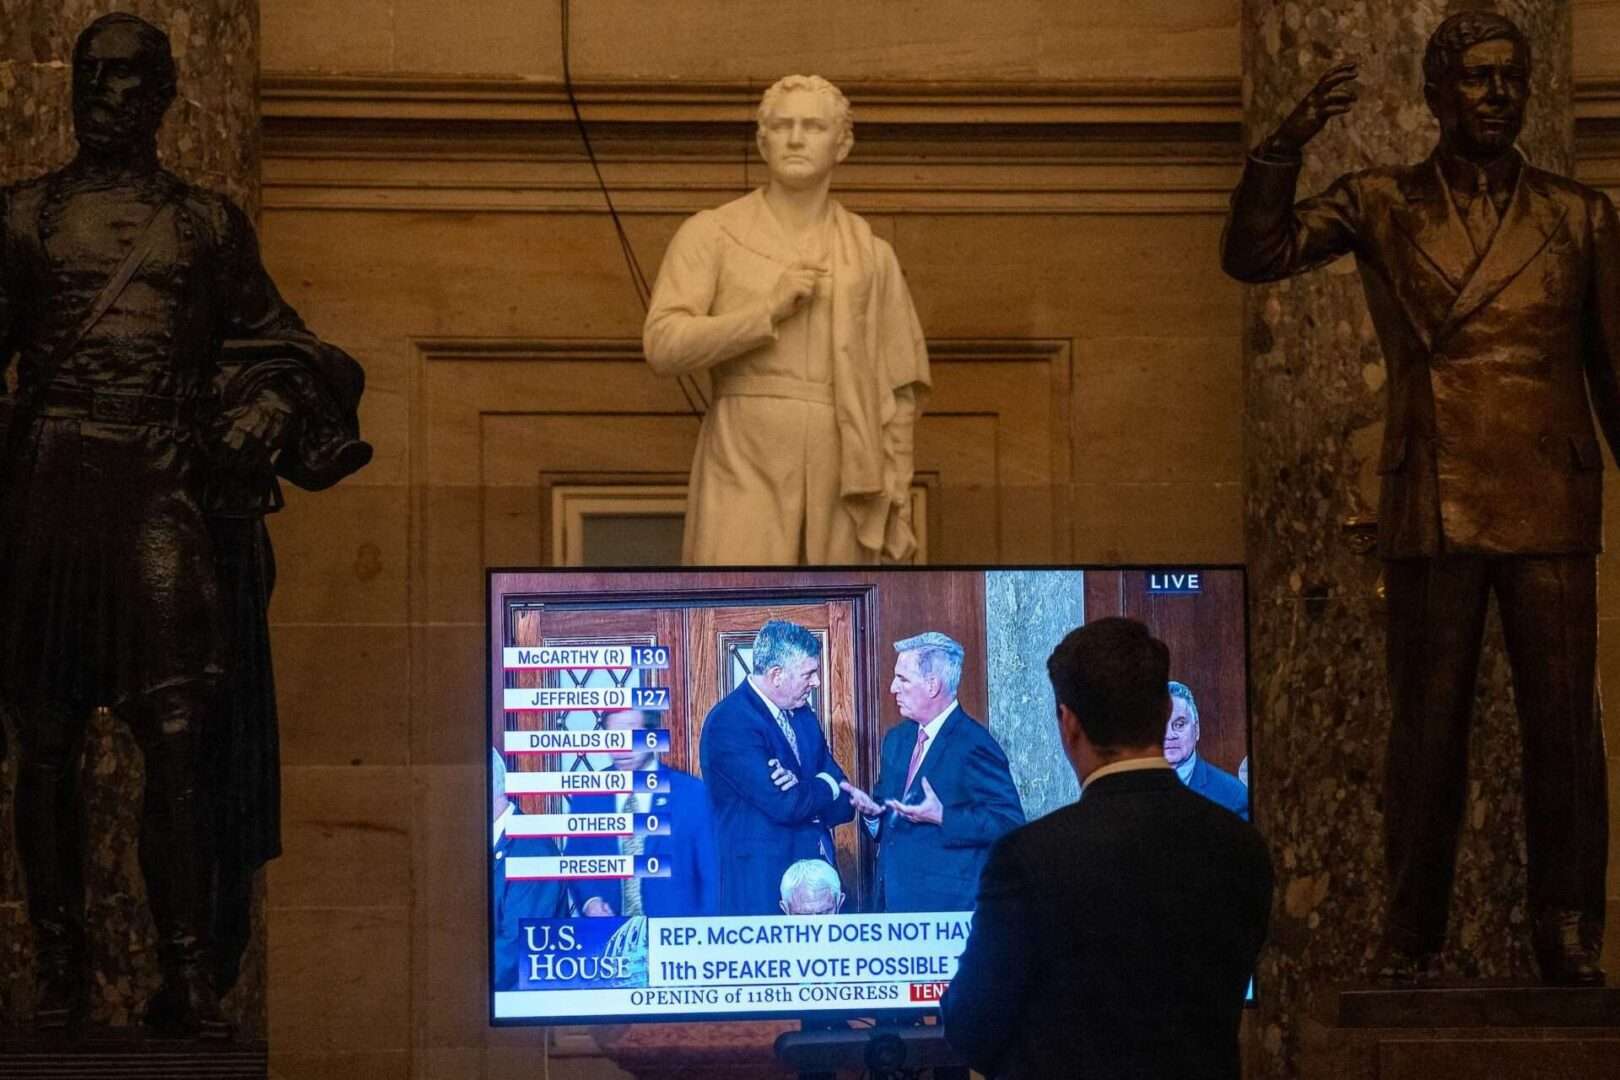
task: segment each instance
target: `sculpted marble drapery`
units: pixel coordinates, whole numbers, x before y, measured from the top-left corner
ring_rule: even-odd
[[[860,218],[827,197],[831,171],[852,145],[847,101],[825,80],[790,75],[766,93],[760,109],[759,147],[772,171],[769,187],[687,220],[672,242],[659,271],[643,337],[648,363],[662,375],[711,370],[717,399],[705,417],[691,471],[683,559],[692,564],[852,564],[908,559],[916,547],[909,516],[913,428],[930,380],[923,336],[893,250]]]

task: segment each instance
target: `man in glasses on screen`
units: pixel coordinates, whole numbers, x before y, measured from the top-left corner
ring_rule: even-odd
[[[1079,801],[1006,835],[993,849],[982,877],[970,936],[942,1005],[947,1040],[980,1073],[1006,1077],[1134,1076],[1237,1080],[1241,1073],[1238,1033],[1243,1003],[1269,919],[1273,878],[1266,846],[1252,826],[1185,788],[1164,758],[1162,742],[1171,708],[1168,649],[1136,620],[1108,617],[1069,633],[1048,659],[1062,746],[1083,788]]]
[[[1171,681],[1168,686],[1173,708],[1164,737],[1164,756],[1177,773],[1182,782],[1192,790],[1233,812],[1245,820],[1249,820],[1248,789],[1242,781],[1199,756],[1197,750],[1200,734],[1199,714],[1193,692],[1183,682]]]

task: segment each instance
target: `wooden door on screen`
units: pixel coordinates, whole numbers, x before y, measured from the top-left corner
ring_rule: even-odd
[[[609,645],[665,645],[671,650],[668,670],[611,671],[591,668],[510,673],[510,685],[526,687],[668,687],[671,705],[661,724],[669,729],[671,746],[661,761],[701,777],[699,751],[703,720],[716,703],[744,680],[752,669],[752,644],[760,626],[774,618],[795,622],[816,636],[822,647],[821,684],[809,699],[833,757],[859,782],[859,749],[856,729],[857,671],[853,600],[836,599],[821,601],[689,606],[599,607],[552,605],[521,610],[512,615],[511,641],[514,646]],[[508,730],[555,728],[590,730],[602,727],[608,711],[584,709],[549,713],[506,713]],[[838,867],[849,897],[863,895],[866,873],[854,827],[834,829]],[[600,769],[612,767],[607,754],[572,753],[545,757],[525,755],[516,762],[518,771]],[[560,800],[544,796],[519,796],[524,813],[558,812]]]

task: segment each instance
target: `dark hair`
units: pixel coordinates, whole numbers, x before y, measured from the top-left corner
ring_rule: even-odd
[[[809,630],[795,623],[784,620],[769,620],[762,626],[753,643],[752,672],[763,676],[771,667],[785,666],[802,658],[819,659],[822,647],[818,638]]]
[[[144,54],[152,61],[159,81],[163,88],[161,99],[166,103],[173,98],[176,88],[177,74],[169,37],[162,29],[139,17],[123,12],[116,12],[97,18],[86,26],[76,40],[72,54],[75,67],[89,44],[99,32],[117,26],[132,27],[141,43]]]
[[[633,713],[637,715],[638,723],[641,728],[651,729],[658,727],[662,715],[659,711],[639,708],[616,709],[606,715],[617,715],[621,713]]]
[[[1162,744],[1168,710],[1169,651],[1165,644],[1152,636],[1145,624],[1128,618],[1108,617],[1070,631],[1048,658],[1047,665],[1056,700],[1074,712],[1087,738],[1098,748],[1133,747]]]
[[[1425,83],[1439,84],[1449,75],[1460,61],[1462,54],[1472,46],[1491,40],[1510,40],[1523,49],[1527,65],[1531,58],[1530,42],[1517,25],[1505,16],[1490,11],[1469,11],[1453,15],[1443,21],[1429,38],[1423,60]]]

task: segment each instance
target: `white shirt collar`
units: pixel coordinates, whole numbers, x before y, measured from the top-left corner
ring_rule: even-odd
[[[1158,769],[1168,770],[1172,768],[1162,755],[1156,756],[1140,757],[1120,759],[1101,766],[1089,775],[1082,786],[1082,798],[1085,789],[1101,777],[1120,773]]]
[[[496,820],[493,825],[493,831],[492,844],[498,844],[505,832],[516,811],[515,805],[509,801],[506,808]]]
[[[1189,783],[1198,760],[1196,751],[1192,751],[1179,765],[1173,766],[1183,784]]]
[[[927,736],[928,745],[932,745],[944,723],[958,707],[958,701],[953,697],[943,710],[932,720],[925,724],[921,725]]]
[[[789,710],[782,709],[768,698],[751,675],[744,680],[766,706],[767,713],[774,719],[787,714]]]

